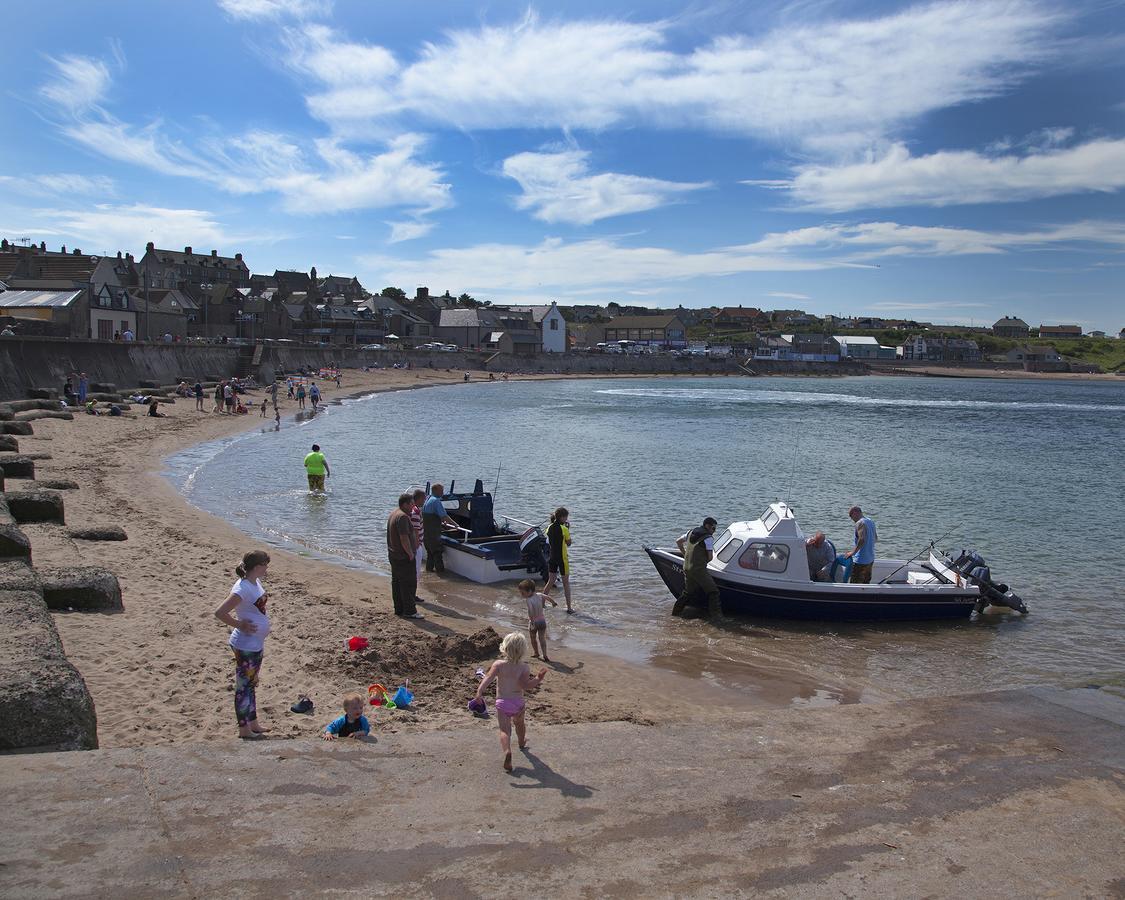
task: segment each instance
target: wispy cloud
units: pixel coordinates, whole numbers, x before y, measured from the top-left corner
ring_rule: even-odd
[[[305,18],[317,15],[325,15],[331,12],[332,6],[331,0],[218,0],[218,6],[233,19],[246,20],[277,19],[286,17]]]
[[[588,224],[606,218],[649,210],[668,204],[685,193],[709,187],[709,183],[684,183],[617,173],[590,174],[589,153],[580,149],[553,152],[525,152],[507,158],[502,165],[503,174],[517,181],[523,192],[515,201],[518,208],[530,211],[535,218],[550,223]]]
[[[765,296],[777,298],[807,301],[813,299],[809,296],[801,293],[781,292],[767,292]]]
[[[115,193],[115,185],[112,179],[105,176],[90,176],[71,173],[54,173],[33,175],[27,174],[19,176],[0,175],[0,186],[29,196],[60,195],[72,195],[108,197]]]
[[[856,164],[834,166],[812,165],[800,167],[792,181],[769,183],[768,188],[782,187],[801,208],[835,211],[910,206],[939,206],[1019,201],[1088,192],[1114,192],[1125,188],[1125,139],[1101,139],[1062,149],[1056,145],[1069,135],[1061,129],[1044,144],[1024,155],[987,156],[973,151],[943,151],[915,158],[904,144],[897,144],[881,157]]]
[[[143,248],[146,242],[153,241],[159,246],[203,245],[230,246],[247,238],[233,233],[211,213],[203,210],[166,208],[140,204],[126,205],[100,204],[82,208],[47,208],[22,212],[20,218],[24,229],[47,235],[60,236],[86,245],[108,250],[112,248]]]
[[[75,115],[81,114],[95,107],[103,100],[112,80],[108,66],[100,60],[78,55],[65,55],[61,57],[47,57],[55,71],[52,78],[42,85],[39,92],[42,98],[54,105]]]
[[[603,130],[640,124],[658,128],[686,128],[799,142],[807,149],[833,153],[869,145],[898,126],[934,111],[1004,93],[1053,53],[1055,16],[1033,0],[979,0],[922,4],[886,16],[779,29],[758,35],[732,34],[686,49],[671,39],[672,22],[542,20],[532,13],[512,24],[448,31],[442,40],[425,44],[415,61],[399,61],[381,45],[360,44],[321,26],[306,29],[304,41],[292,35],[287,62],[317,84],[308,96],[309,111],[342,132],[385,127],[403,117],[464,129],[530,128]],[[343,50],[345,79],[334,68],[335,48]]]

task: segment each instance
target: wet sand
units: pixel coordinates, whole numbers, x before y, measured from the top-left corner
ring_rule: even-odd
[[[116,572],[122,584],[125,610],[118,614],[61,613],[54,616],[68,656],[85,678],[97,707],[99,740],[105,748],[234,739],[233,672],[225,628],[212,617],[234,582],[233,567],[254,544],[243,532],[192,506],[160,475],[163,459],[177,450],[253,428],[273,428],[273,417],[227,416],[195,411],[194,399],[178,399],[163,419],[92,417],[36,421],[34,435],[20,438],[21,452],[51,453],[51,459],[37,461],[37,477],[75,479],[81,490],[64,492],[68,527],[121,524],[129,535],[127,542],[99,543],[71,540],[59,526],[27,525],[36,565],[99,565]],[[278,737],[314,737],[337,712],[341,695],[376,682],[392,687],[409,678],[417,699],[411,711],[379,712],[377,728],[391,732],[443,730],[473,723],[464,705],[475,689],[475,669],[490,662],[497,637],[483,621],[456,607],[457,583],[424,575],[419,596],[441,601],[424,606],[425,621],[405,621],[392,615],[388,578],[273,548],[268,583],[273,631],[267,643],[258,695],[260,720]],[[714,722],[751,703],[742,694],[655,667],[559,646],[553,650],[548,680],[529,704],[530,720],[543,724],[619,721],[641,724],[689,720]],[[342,388],[324,387],[325,401],[372,392],[461,383],[462,372],[384,370],[367,373],[345,371]],[[317,708],[311,716],[293,715],[288,708],[300,694],[309,694]],[[356,655],[344,649],[351,634],[369,638],[370,650]],[[291,427],[297,403],[282,401],[282,428]],[[33,482],[8,481],[9,490],[34,487]],[[381,522],[390,510],[372,511]]]

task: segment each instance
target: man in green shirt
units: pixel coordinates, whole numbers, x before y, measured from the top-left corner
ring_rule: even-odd
[[[325,455],[320,450],[319,445],[313,443],[312,450],[304,459],[304,465],[307,471],[309,490],[314,492],[318,491],[323,492],[325,488],[325,477],[331,475]]]

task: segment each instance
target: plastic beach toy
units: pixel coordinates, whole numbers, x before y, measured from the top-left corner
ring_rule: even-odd
[[[414,697],[413,693],[409,690],[407,686],[403,685],[398,688],[393,696],[391,705],[398,707],[408,707],[411,703]]]
[[[347,648],[351,651],[361,651],[368,648],[369,644],[368,640],[366,638],[358,636],[351,636],[347,642]]]
[[[474,715],[481,717],[487,717],[488,715],[487,702],[483,699],[474,698],[468,700],[467,707]]]
[[[396,709],[396,704],[383,685],[377,683],[369,686],[368,691],[369,702],[373,706],[382,706],[389,709]]]

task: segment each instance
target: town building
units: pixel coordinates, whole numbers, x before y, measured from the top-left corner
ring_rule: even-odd
[[[1028,336],[1030,329],[1027,323],[1018,317],[1007,316],[998,320],[992,327],[992,333],[998,337],[1016,339],[1024,339]]]
[[[1039,329],[1039,338],[1082,338],[1082,330],[1080,326],[1076,325],[1041,325]]]
[[[679,349],[687,347],[686,328],[683,322],[675,315],[623,315],[612,319],[601,327],[603,341],[607,343],[625,340],[633,341],[640,345],[660,347],[667,349]],[[587,332],[589,337],[593,329]]]
[[[839,353],[841,357],[855,360],[864,359],[895,359],[897,354],[896,348],[882,346],[875,337],[869,336],[843,335],[835,335],[835,339],[839,347]]]
[[[56,290],[33,290],[10,289],[0,293],[0,320],[9,325],[20,335],[40,335],[82,339],[87,339],[89,331],[89,288],[76,288]]]
[[[541,351],[549,353],[564,353],[568,348],[566,335],[567,331],[566,322],[556,303],[546,305],[520,306],[510,306],[504,307],[512,312],[529,315],[539,333]]]
[[[750,307],[745,308],[741,306],[735,307],[725,307],[720,309],[714,314],[713,323],[718,328],[737,328],[743,330],[755,330],[769,325],[769,316],[759,309]]]
[[[1040,363],[1047,362],[1054,363],[1061,362],[1062,358],[1055,348],[1050,346],[1018,346],[1008,351],[1006,358],[1009,362],[1032,363]]]
[[[936,362],[978,362],[983,358],[977,342],[970,339],[942,337],[918,336],[902,345],[903,359],[908,360]]]
[[[146,244],[146,252],[137,265],[140,271],[140,286],[147,284],[148,288],[175,289],[190,285],[201,286],[210,284],[225,283],[236,288],[250,286],[250,272],[240,252],[233,257],[219,256],[217,250],[211,250],[209,254],[196,254],[191,246],[186,246],[182,252],[156,248],[153,242]]]
[[[435,336],[442,343],[453,344],[463,349],[484,349],[519,355],[533,355],[539,352],[542,345],[542,338],[530,315],[499,308],[495,309],[477,308],[442,309]]]

